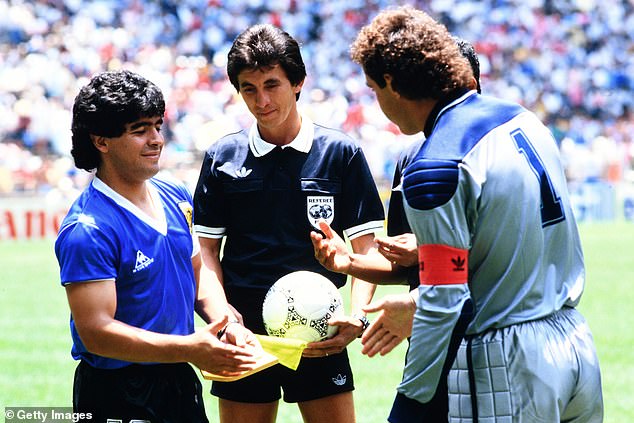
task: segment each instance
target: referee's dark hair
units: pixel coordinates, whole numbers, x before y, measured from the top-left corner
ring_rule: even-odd
[[[248,28],[236,37],[228,54],[227,73],[230,81],[237,91],[240,91],[238,76],[245,69],[249,70],[267,68],[280,65],[293,87],[299,84],[306,78],[306,71],[298,42],[283,30],[270,24],[259,24]],[[296,94],[296,99],[299,99],[300,92]]]
[[[111,138],[120,136],[124,133],[126,124],[133,122],[145,117],[152,117],[163,116],[165,111],[165,104],[162,92],[155,84],[139,75],[127,70],[102,72],[93,77],[88,84],[82,87],[75,99],[73,107],[72,129],[72,145],[71,154],[74,159],[76,167],[87,171],[91,171],[98,168],[101,163],[101,155],[93,143],[92,136],[101,136]]]

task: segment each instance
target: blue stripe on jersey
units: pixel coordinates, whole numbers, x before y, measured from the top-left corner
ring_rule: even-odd
[[[489,97],[478,95],[474,93],[461,102],[457,102],[447,107],[438,115],[433,130],[411,163],[403,171],[403,190],[405,199],[410,206],[419,210],[428,210],[442,205],[449,201],[454,194],[458,184],[459,173],[458,168],[462,160],[488,132],[513,118],[525,110],[520,106]],[[454,108],[458,104],[462,105],[458,108]]]

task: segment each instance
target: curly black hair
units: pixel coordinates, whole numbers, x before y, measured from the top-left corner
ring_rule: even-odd
[[[239,93],[238,75],[244,70],[264,69],[280,65],[293,87],[299,84],[306,78],[306,71],[298,42],[286,32],[270,24],[259,24],[248,28],[236,37],[228,54],[227,72],[230,82]],[[298,93],[295,98],[300,99]]]
[[[92,142],[91,136],[116,137],[120,136],[124,133],[126,125],[145,117],[163,116],[165,111],[165,102],[162,92],[156,85],[139,75],[127,70],[103,72],[93,77],[89,83],[82,88],[76,97],[73,105],[72,134],[72,145],[71,154],[74,159],[76,167],[89,171],[98,168],[101,162],[100,154]]]
[[[473,76],[470,65],[459,49],[450,33],[446,28],[424,12],[408,6],[395,9],[388,9],[376,16],[370,24],[362,28],[351,47],[351,59],[363,67],[364,72],[382,89],[386,84],[384,74],[392,75],[392,88],[401,95],[411,100],[432,99],[439,99],[456,90],[470,86]]]

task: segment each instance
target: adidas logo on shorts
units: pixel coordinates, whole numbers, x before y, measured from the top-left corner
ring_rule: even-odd
[[[333,383],[338,386],[341,386],[345,384],[347,380],[347,377],[344,375],[338,374],[336,377],[332,378]]]

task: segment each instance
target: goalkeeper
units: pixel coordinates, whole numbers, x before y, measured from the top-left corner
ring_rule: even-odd
[[[417,240],[421,286],[413,294],[390,296],[366,307],[366,311],[381,313],[362,337],[366,355],[386,354],[411,334],[406,365],[398,394],[423,405],[431,399],[438,385],[450,338],[465,301],[473,299],[474,315],[449,375],[449,420],[457,422],[491,421],[602,422],[603,406],[599,364],[589,327],[576,308],[583,292],[585,271],[580,241],[556,144],[548,129],[533,114],[518,105],[479,95],[472,87],[473,73],[446,29],[423,12],[407,7],[382,12],[360,32],[352,47],[352,59],[360,64],[383,112],[406,134],[425,133],[425,142],[403,174],[404,211]],[[317,256],[327,268],[366,278],[368,257],[349,253],[324,222],[321,227],[328,237],[313,236]],[[422,422],[416,407],[396,402],[390,417],[391,422]]]

